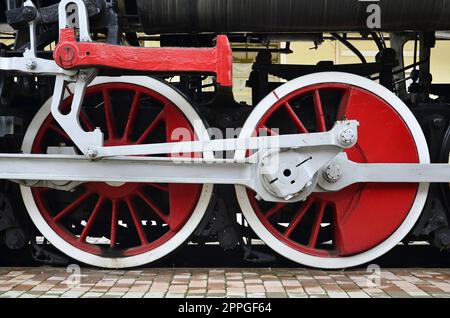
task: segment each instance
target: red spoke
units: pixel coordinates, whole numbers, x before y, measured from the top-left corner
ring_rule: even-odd
[[[284,236],[289,238],[298,225],[310,208],[315,201],[313,198],[309,197],[305,203],[300,207],[296,214],[294,218],[289,225],[284,234]]]
[[[59,127],[54,124],[50,124],[49,127],[52,130],[62,137],[66,139],[67,141],[71,141],[71,139],[65,131]]]
[[[114,117],[113,109],[110,97],[108,92],[105,88],[101,91],[103,92],[104,104],[104,109],[106,118],[106,122],[108,131],[108,135],[109,139],[116,138],[117,136],[117,132],[116,123]]]
[[[33,189],[40,194],[48,193],[49,192],[55,189],[49,188],[40,187],[36,187],[34,188]]]
[[[297,115],[292,107],[289,103],[290,102],[286,102],[284,105],[289,115],[296,125],[300,132],[301,133],[308,133],[308,131],[305,127],[300,119]]]
[[[142,226],[141,220],[139,219],[134,205],[130,198],[126,200],[126,201],[128,208],[133,220],[138,235],[142,244],[143,245],[149,244],[146,235]]]
[[[169,192],[169,187],[165,185],[157,183],[147,183],[147,185],[153,188],[160,190],[164,192]]]
[[[267,131],[269,134],[270,135],[274,136],[278,136],[279,134],[270,128],[264,125],[263,127],[262,125],[262,129]]]
[[[67,85],[65,85],[65,89],[70,96],[71,96],[75,95],[73,93]]]
[[[99,198],[84,228],[80,236],[79,240],[81,241],[85,241],[89,233],[89,232],[93,225],[97,217],[101,210],[101,208],[105,200],[103,197],[99,197]]]
[[[339,107],[337,116],[337,120],[342,120],[346,119],[347,107],[350,105],[354,90],[352,87],[350,87],[346,89],[344,94],[341,100]]]
[[[113,200],[112,203],[111,219],[110,240],[110,247],[114,247],[116,245],[117,241],[117,233],[118,213],[118,204],[117,200]]]
[[[143,190],[139,190],[137,193],[138,196],[155,212],[160,218],[162,220],[167,224],[168,224],[168,216],[148,198],[142,191]]]
[[[329,206],[333,208],[332,228],[333,232],[332,235],[332,240],[334,247],[335,250],[339,256],[344,255],[345,255],[346,247],[345,241],[340,234],[340,219],[339,215],[340,215],[344,214],[341,212],[342,208],[339,204],[334,204]]]
[[[138,111],[138,107],[141,95],[141,92],[137,91],[135,94],[130,110],[129,116],[127,122],[123,137],[128,138],[131,134],[133,129],[134,123],[136,119]]]
[[[75,209],[82,203],[89,198],[92,194],[91,192],[86,192],[74,201],[64,209],[57,214],[53,219],[56,222],[60,221],[63,218],[69,214]]]
[[[287,205],[283,203],[276,203],[274,207],[269,210],[265,215],[265,218],[268,219],[272,217],[272,216],[278,212],[284,207]]]
[[[326,126],[325,119],[323,111],[323,106],[321,101],[320,92],[318,89],[314,91],[314,103],[316,119],[316,128],[318,132],[326,132]]]
[[[164,108],[152,122],[148,127],[137,141],[136,144],[141,144],[144,142],[157,126],[164,118],[165,117],[164,112]]]
[[[308,246],[312,248],[314,248],[317,244],[318,237],[321,227],[321,225],[324,214],[325,209],[328,203],[324,201],[320,201],[314,222],[313,227]]]
[[[94,131],[95,127],[84,111],[81,111],[80,115],[80,119],[83,124],[85,125],[88,131]]]

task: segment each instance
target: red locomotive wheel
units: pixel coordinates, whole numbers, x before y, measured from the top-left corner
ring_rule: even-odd
[[[409,184],[356,184],[336,193],[314,193],[304,202],[287,204],[258,201],[252,191],[237,187],[237,193],[243,211],[251,226],[266,243],[285,256],[303,264],[317,267],[334,268],[353,266],[367,262],[381,255],[394,246],[410,231],[423,206],[427,185]],[[243,138],[253,130],[265,130],[273,134],[277,131],[281,134],[323,132],[331,130],[336,120],[349,119],[359,121],[358,144],[346,152],[350,160],[361,163],[422,163],[428,160],[426,144],[417,123],[406,107],[389,92],[377,84],[366,79],[351,75],[336,73],[323,73],[301,78],[278,89],[255,109],[255,113],[243,129]]]
[[[103,267],[127,267],[141,265],[162,257],[184,242],[196,227],[206,209],[211,193],[210,187],[201,185],[122,183],[106,183],[96,182],[78,185],[73,191],[64,191],[47,188],[31,188],[22,187],[26,205],[39,230],[55,245],[68,255],[80,261]],[[164,83],[146,78],[145,83],[153,89],[122,79],[96,84],[87,89],[84,103],[79,120],[86,131],[91,131],[98,127],[105,133],[105,146],[128,145],[150,143],[175,142],[179,141],[174,131],[183,128],[191,132],[191,136],[207,136],[205,128],[194,132],[194,121],[199,120],[191,107],[187,104],[181,107],[173,102],[174,98],[179,100],[181,95],[170,89],[174,96],[163,96],[155,90]],[[24,150],[30,150],[33,154],[46,153],[62,146],[80,153],[68,136],[60,127],[48,111],[44,110],[30,127],[30,131],[24,143]],[[71,97],[64,99],[64,105],[70,106]]]

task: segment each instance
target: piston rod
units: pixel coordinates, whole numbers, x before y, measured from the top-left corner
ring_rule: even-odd
[[[339,156],[332,161],[327,167],[338,167],[341,172],[341,177],[331,183],[326,177],[326,173],[322,173],[319,183],[320,187],[327,191],[338,191],[356,183],[450,183],[450,164],[400,164],[396,163],[372,164],[361,164],[353,162],[341,156]]]
[[[226,159],[177,158],[133,157],[118,157],[93,161],[87,159],[83,156],[2,154],[0,158],[0,179],[28,181],[38,180],[45,181],[102,182],[135,182],[164,183],[201,184],[222,184],[241,185],[254,189],[265,201],[284,202],[282,198],[277,198],[266,191],[261,181],[262,172],[260,160],[256,154],[242,161]],[[314,192],[331,191],[338,191],[352,184],[359,183],[450,183],[450,164],[358,164],[343,158],[335,153],[335,158],[329,158],[333,152],[328,150],[321,155],[319,151],[314,157],[322,163],[321,168],[317,169],[319,176],[318,187]],[[342,177],[335,182],[331,182],[323,177],[327,167],[326,161],[341,167]],[[281,168],[284,162],[280,162]]]

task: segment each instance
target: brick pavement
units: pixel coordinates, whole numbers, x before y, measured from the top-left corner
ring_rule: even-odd
[[[450,269],[383,269],[380,276],[361,270],[327,271],[299,269],[146,269],[113,271],[113,270],[81,269],[80,273],[62,268],[39,267],[37,268],[0,268],[0,298],[30,298],[87,297],[94,298],[105,297],[144,298],[177,297],[198,298],[209,297],[220,298],[224,297],[231,298],[263,298],[267,297],[276,298],[319,298],[356,298],[381,297],[385,298],[424,297],[450,297]]]

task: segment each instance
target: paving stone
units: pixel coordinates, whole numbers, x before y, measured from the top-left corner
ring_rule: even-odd
[[[364,270],[326,271],[299,269],[189,269],[148,269],[125,271],[82,269],[81,282],[75,285],[64,268],[41,267],[43,268],[0,268],[0,297],[9,298],[58,298],[100,298],[159,298],[163,297],[174,298],[186,297],[191,298],[264,298],[268,297],[311,298],[369,298],[426,298],[433,297],[446,298],[450,297],[450,269],[384,269],[378,282]]]
[[[149,292],[144,295],[144,298],[163,298],[165,294],[166,293],[160,292]]]
[[[145,292],[133,292],[132,291],[125,293],[123,296],[123,298],[142,298],[145,294]]]
[[[432,285],[440,289],[446,293],[450,293],[450,284],[448,283],[438,281],[434,280],[428,280]]]
[[[79,291],[74,291],[70,290],[72,291],[68,291],[60,296],[62,298],[78,298],[82,296],[85,292]]]
[[[25,292],[23,291],[8,291],[5,293],[1,294],[1,297],[4,298],[17,298],[23,294]]]
[[[81,298],[99,298],[104,295],[104,293],[98,292],[90,292],[92,291],[88,292],[84,294],[83,294]]]
[[[291,298],[309,298],[307,294],[305,293],[288,293],[288,297]]]
[[[36,293],[26,292],[22,294],[17,298],[37,298],[43,294],[41,293]]]
[[[362,291],[348,291],[347,294],[352,298],[370,298],[370,296],[364,292]]]
[[[104,294],[100,297],[103,298],[120,298],[124,296],[126,294],[122,292],[108,292]]]
[[[330,298],[348,298],[350,297],[346,292],[342,291],[327,291],[327,295],[328,294]]]

